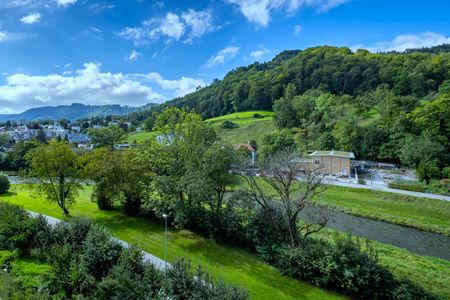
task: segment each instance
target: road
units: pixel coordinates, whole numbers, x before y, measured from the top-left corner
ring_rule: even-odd
[[[356,188],[374,190],[387,192],[406,195],[417,197],[433,199],[446,201],[450,201],[450,197],[442,195],[418,192],[402,190],[385,187],[380,185],[375,182],[373,183],[372,187],[365,185],[358,184],[354,183],[337,181],[338,180],[331,180],[327,179],[323,181],[326,184],[345,187]]]
[[[162,271],[164,271],[166,266],[165,261],[151,254],[144,251],[142,251],[143,255],[143,262],[145,263],[149,263],[153,264],[156,268]],[[43,215],[49,224],[53,226],[61,222],[61,220],[50,216]],[[126,248],[130,247],[130,244],[122,240],[121,240],[114,238],[113,239],[117,241],[121,244]],[[41,214],[35,213],[37,212],[28,211],[29,214],[33,217],[37,217]],[[166,267],[170,268],[171,266],[168,262]]]

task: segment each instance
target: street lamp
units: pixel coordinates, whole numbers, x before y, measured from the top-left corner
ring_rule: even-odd
[[[164,265],[165,273],[167,273],[167,224],[168,214],[165,213],[161,216],[165,219],[165,223],[164,244]]]

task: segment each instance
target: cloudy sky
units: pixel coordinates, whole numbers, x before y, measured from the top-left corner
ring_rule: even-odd
[[[161,102],[190,92],[209,83],[215,78],[221,78],[232,68],[258,61],[269,60],[284,49],[304,49],[311,46],[324,45],[348,46],[353,49],[366,48],[373,52],[429,46],[450,42],[450,0],[421,1],[409,0],[187,0],[171,1],[129,0],[0,0],[0,113],[17,113],[32,107],[73,103],[141,105],[150,102]]]

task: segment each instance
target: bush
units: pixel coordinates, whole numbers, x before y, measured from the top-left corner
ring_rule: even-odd
[[[227,120],[228,121],[224,121],[221,126],[222,128],[227,129],[233,129],[238,127],[239,126],[235,123]]]
[[[0,195],[8,192],[10,187],[10,183],[8,178],[5,174],[1,173],[0,174]]]
[[[417,185],[401,183],[392,182],[388,183],[388,185],[389,188],[404,190],[418,192],[425,192],[425,187],[421,185]]]
[[[264,116],[258,113],[254,113],[253,116],[253,118],[264,118]]]
[[[393,298],[400,300],[414,300],[418,299],[425,300],[435,300],[442,299],[438,296],[430,293],[425,290],[421,287],[406,279],[402,279],[397,282],[397,286],[393,293]]]
[[[233,286],[224,285],[222,281],[214,282],[213,278],[206,272],[199,268],[198,268],[194,278],[192,275],[191,266],[189,261],[180,260],[173,265],[168,271],[167,278],[168,276],[168,285],[167,292],[171,299],[191,299],[234,300],[247,299],[248,297],[247,293]]]
[[[13,250],[17,249],[22,252],[26,251],[33,245],[36,234],[37,228],[36,224],[38,221],[30,217],[26,211],[15,205],[11,205],[4,203],[0,203],[0,250]]]
[[[442,174],[442,178],[445,179],[450,179],[450,166],[446,166],[448,167],[444,167],[441,172]]]

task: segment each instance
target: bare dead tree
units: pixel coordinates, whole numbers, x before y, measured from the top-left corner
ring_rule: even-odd
[[[293,149],[289,149],[277,153],[268,157],[261,163],[259,176],[254,176],[248,171],[249,169],[244,160],[241,164],[241,173],[246,183],[245,191],[248,197],[257,203],[269,215],[271,226],[281,234],[285,234],[279,226],[279,220],[276,220],[277,216],[274,210],[274,206],[279,206],[283,213],[289,232],[289,241],[294,246],[298,246],[301,234],[305,237],[311,234],[319,231],[327,224],[329,217],[321,209],[315,210],[315,215],[309,218],[310,222],[307,222],[299,228],[298,223],[299,215],[306,207],[317,206],[312,201],[315,195],[323,191],[324,187],[322,183],[323,176],[318,168],[315,168],[313,163],[305,159],[301,158],[295,153]]]

